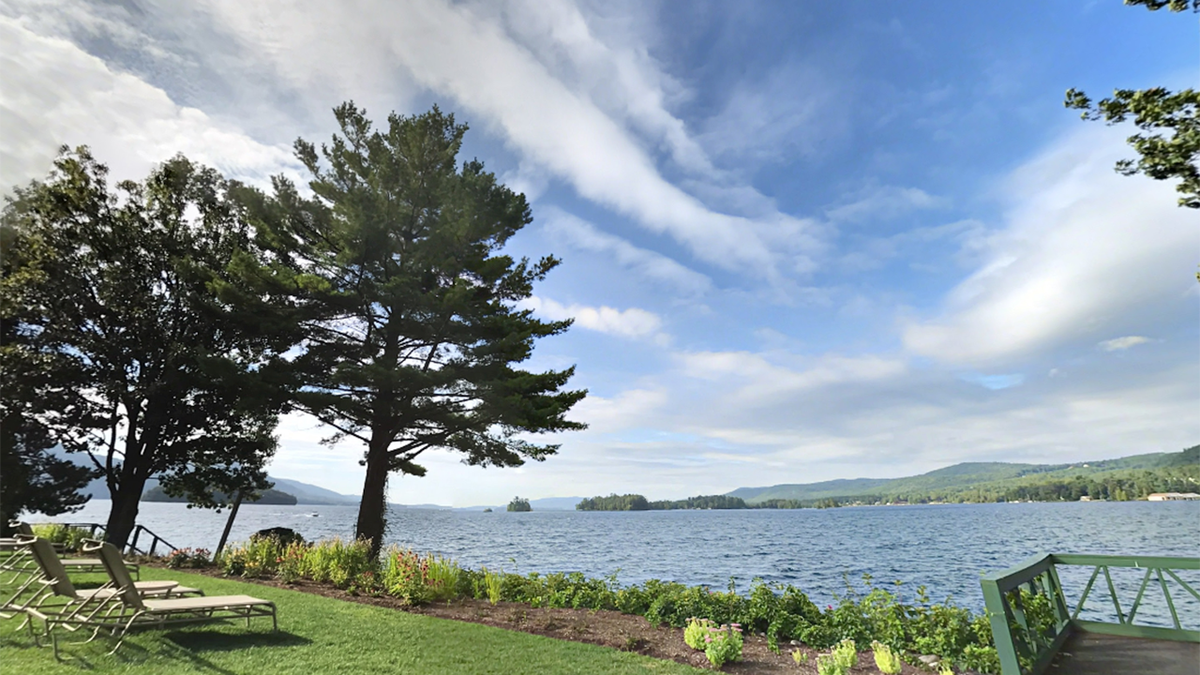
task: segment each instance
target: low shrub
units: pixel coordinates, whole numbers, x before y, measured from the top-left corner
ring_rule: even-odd
[[[848,671],[852,669],[857,665],[858,657],[856,643],[851,639],[844,639],[833,650],[832,655],[835,661],[844,671]]]
[[[577,572],[524,575],[486,569],[466,570],[450,559],[397,548],[388,549],[377,562],[371,559],[368,543],[333,540],[312,544],[294,543],[285,547],[269,537],[230,548],[218,562],[225,574],[245,576],[273,576],[288,583],[302,578],[335,585],[357,594],[390,595],[412,605],[468,597],[496,603],[503,601],[535,606],[617,611],[643,616],[654,624],[685,628],[687,644],[706,651],[711,642],[697,647],[698,621],[708,631],[737,624],[750,633],[765,634],[770,648],[778,653],[780,644],[796,639],[818,650],[833,650],[816,664],[835,669],[848,662],[847,671],[857,660],[856,644],[877,643],[875,659],[898,659],[901,651],[938,655],[943,661],[983,673],[1000,672],[987,617],[953,605],[949,598],[943,604],[931,603],[922,586],[917,589],[915,601],[904,601],[899,583],[893,588],[875,588],[870,577],[864,574],[865,593],[847,581],[847,593],[822,610],[802,590],[790,585],[769,585],[756,578],[745,596],[738,593],[732,583],[726,591],[653,579],[639,584],[619,586],[615,574],[597,580]],[[732,649],[733,637],[721,637],[717,657]],[[1037,598],[1026,602],[1036,620],[1041,616]]]
[[[819,654],[816,661],[818,675],[846,675],[847,671],[837,660],[833,654]]]
[[[170,568],[178,569],[181,568],[204,568],[210,566],[212,563],[210,550],[201,548],[185,548],[173,550],[165,556],[166,565]]]
[[[887,645],[877,641],[873,641],[872,645],[874,660],[878,669],[885,675],[895,675],[901,673],[902,665],[900,654],[892,649]]]
[[[707,619],[699,618],[691,618],[684,632],[684,639],[686,644],[692,648],[699,651],[705,650],[706,646],[705,638],[707,637],[711,629],[716,627],[716,624]]]
[[[73,527],[59,523],[43,523],[30,526],[34,535],[51,543],[59,545],[66,551],[79,551],[82,547],[84,540],[94,537],[88,529]]]
[[[714,667],[719,668],[726,663],[742,659],[743,640],[742,627],[735,623],[709,629],[709,633],[705,638],[705,654],[707,658]]]

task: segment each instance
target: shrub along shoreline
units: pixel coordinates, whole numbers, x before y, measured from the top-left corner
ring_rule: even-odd
[[[353,595],[388,596],[410,606],[468,598],[498,602],[522,603],[535,607],[610,610],[644,617],[653,624],[682,628],[698,616],[720,625],[737,625],[750,634],[764,635],[773,651],[795,640],[817,650],[829,649],[846,639],[861,645],[877,643],[909,656],[928,654],[939,656],[943,662],[985,673],[1000,672],[987,617],[949,603],[931,603],[923,586],[917,589],[914,602],[902,601],[900,581],[891,589],[876,586],[868,574],[859,588],[847,580],[847,592],[822,610],[794,585],[770,585],[756,579],[746,595],[737,594],[732,580],[727,591],[657,580],[622,587],[613,575],[599,579],[585,577],[582,573],[520,574],[497,570],[464,568],[448,558],[391,547],[373,561],[368,543],[331,540],[311,544],[263,538],[228,548],[217,561],[211,561],[206,550],[173,551],[167,558],[168,566],[178,568],[216,566],[224,575],[292,583],[301,579],[330,584]]]

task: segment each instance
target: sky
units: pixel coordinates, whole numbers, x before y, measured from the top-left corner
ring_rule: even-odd
[[[45,175],[58,146],[88,144],[117,178],[138,178],[177,152],[259,186],[278,173],[305,180],[290,147],[297,137],[320,142],[334,133],[333,106],[351,99],[380,122],[391,112],[416,115],[436,104],[470,126],[460,160],[475,158],[531,202],[534,221],[509,243],[513,256],[556,255],[563,261],[524,304],[546,319],[575,318],[569,332],[539,342],[529,369],[577,367],[570,386],[590,392],[568,416],[590,428],[540,439],[562,445],[556,456],[518,468],[480,470],[445,452],[422,455],[428,476],[392,478],[390,501],[464,506],[533,498],[636,492],[657,499],[726,492],[742,486],[912,475],[963,461],[1061,463],[1183,449],[1200,441],[1200,213],[1177,207],[1172,184],[1114,173],[1132,129],[1082,121],[1061,102],[1072,86],[1099,97],[1115,88],[1194,87],[1200,62],[1200,27],[1195,14],[1152,13],[1111,0],[975,2],[665,2],[617,0],[358,1],[0,0],[0,194]],[[361,446],[320,444],[330,432],[308,417],[284,417],[270,473],[351,494],[362,492]]]

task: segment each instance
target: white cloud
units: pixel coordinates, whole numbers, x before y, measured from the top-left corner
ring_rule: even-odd
[[[0,16],[0,42],[6,46],[0,57],[3,86],[0,90],[0,128],[4,128],[4,141],[0,145],[0,192],[45,175],[60,145],[88,144],[99,160],[109,165],[113,179],[142,178],[151,166],[181,152],[192,159],[245,178],[258,179],[298,166],[287,147],[266,146],[227,126],[217,123],[198,109],[176,105],[166,93],[130,75],[113,71],[104,63],[66,40],[37,35],[13,18]]]
[[[544,227],[546,231],[565,240],[568,244],[580,249],[609,254],[620,265],[650,280],[666,283],[684,294],[695,295],[711,290],[712,282],[708,277],[656,252],[634,246],[626,240],[599,230],[590,223],[554,207],[547,207],[540,211],[546,222]]]
[[[945,200],[931,195],[919,188],[892,186],[870,188],[865,194],[861,194],[853,201],[827,210],[826,215],[830,220],[840,222],[861,222],[869,220],[888,220],[914,210],[937,208],[945,205]]]
[[[1118,129],[1089,127],[1070,136],[1018,170],[1007,186],[1013,198],[1005,228],[989,237],[983,247],[985,264],[950,293],[940,316],[925,320],[908,320],[903,326],[904,345],[914,353],[953,363],[987,364],[1011,361],[1080,341],[1094,345],[1096,334],[1130,332],[1177,314],[1194,284],[1195,251],[1200,247],[1200,231],[1195,226],[1193,214],[1176,206],[1170,185],[1142,177],[1122,177],[1111,170],[1115,159],[1129,154]]]
[[[663,78],[649,77],[649,60],[626,49],[603,49],[569,5],[559,4],[553,17],[537,21],[523,13],[508,22],[534,21],[536,25],[520,34],[525,41],[550,40],[539,51],[561,55],[569,46],[583,49],[572,58],[576,75],[558,73],[537,58],[538,51],[514,39],[484,5],[453,5],[437,0],[414,0],[404,3],[361,3],[352,7],[334,3],[299,3],[269,9],[230,0],[212,0],[215,13],[249,50],[257,48],[294,82],[322,85],[304,71],[327,57],[334,62],[353,61],[346,69],[354,79],[360,64],[373,69],[392,66],[398,79],[412,81],[439,96],[450,96],[490,129],[496,130],[521,157],[571,184],[581,196],[631,217],[651,231],[669,236],[684,244],[698,259],[765,279],[810,270],[821,245],[811,224],[777,211],[752,218],[715,211],[661,176],[649,151],[623,124],[629,119],[644,132],[654,134],[651,145],[666,144],[682,163],[703,169],[703,160],[679,123],[663,109]],[[615,83],[603,89],[616,101],[602,107],[593,100],[590,85],[600,74],[617,72]],[[623,116],[607,112],[618,104],[625,110]],[[526,6],[513,4],[507,10],[519,13]]]
[[[576,304],[564,305],[553,300],[536,296],[532,296],[517,305],[523,309],[531,309],[536,313],[550,320],[574,319],[574,326],[603,333],[632,338],[656,335],[662,325],[662,321],[656,314],[637,308],[621,310],[605,306],[595,307]]]
[[[803,155],[816,154],[821,145],[844,135],[849,128],[848,117],[839,109],[850,101],[845,88],[831,78],[830,62],[826,60],[818,65],[794,61],[784,62],[756,79],[741,79],[728,91],[725,105],[717,114],[705,121],[699,141],[717,157],[749,161],[753,163],[784,161]]]
[[[1103,350],[1109,352],[1116,351],[1122,351],[1138,345],[1150,342],[1150,339],[1142,336],[1127,336],[1099,342],[1098,347]]]

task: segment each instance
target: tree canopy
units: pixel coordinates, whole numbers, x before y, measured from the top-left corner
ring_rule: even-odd
[[[294,403],[333,429],[330,443],[351,437],[364,444],[365,481],[355,534],[380,548],[385,529],[386,490],[389,474],[425,475],[417,459],[430,449],[459,453],[467,465],[516,466],[554,454],[559,446],[529,441],[526,434],[583,428],[564,416],[587,392],[564,389],[574,369],[535,372],[516,367],[531,356],[534,340],[566,331],[570,321],[544,322],[516,306],[558,262],[554,257],[515,260],[502,252],[508,240],[533,219],[525,199],[504,186],[476,160],[456,164],[466,127],[436,108],[415,117],[392,114],[379,131],[352,102],[334,109],[340,132],[319,149],[303,139],[295,143],[296,154],[311,175],[312,198],[304,197],[287,179],[277,177],[273,196],[261,199],[253,212],[291,267],[274,271],[280,287],[311,313],[304,323],[304,351],[295,361],[299,390]]]
[[[227,297],[253,298],[256,294],[236,272],[241,258],[254,248],[253,235],[232,195],[239,187],[179,156],[154,169],[145,180],[108,187],[107,170],[86,148],[63,149],[47,179],[16,190],[1,216],[7,237],[0,320],[10,322],[13,338],[2,350],[4,371],[26,378],[17,401],[27,419],[34,419],[50,440],[85,456],[105,478],[113,501],[105,536],[122,546],[133,527],[146,479],[157,476],[167,494],[186,495],[193,504],[215,506],[214,493],[266,487],[263,465],[275,450],[274,428],[282,397],[271,381],[278,355],[296,340],[266,307],[231,304]]]
[[[1110,125],[1131,121],[1140,131],[1127,139],[1138,155],[1138,159],[1123,159],[1117,163],[1116,170],[1125,175],[1143,174],[1158,180],[1177,180],[1176,188],[1180,195],[1178,202],[1183,207],[1200,208],[1200,91],[1189,88],[1174,93],[1160,86],[1141,90],[1116,89],[1112,96],[1096,102],[1079,90],[1069,89],[1064,102],[1067,107],[1082,110],[1082,118],[1089,120],[1104,120]],[[1185,12],[1189,7],[1195,12],[1200,12],[1200,0],[1129,0],[1125,0],[1127,5],[1141,5],[1152,11],[1166,8],[1173,12]]]

